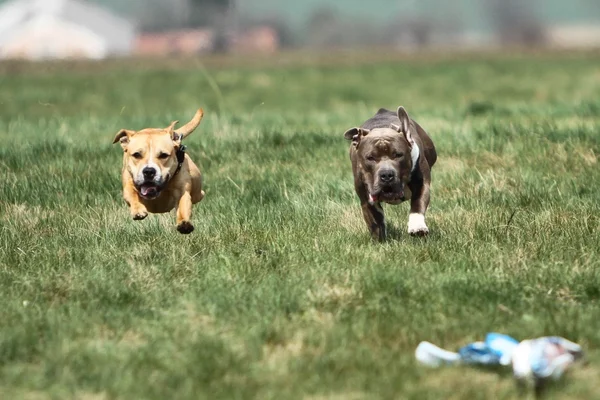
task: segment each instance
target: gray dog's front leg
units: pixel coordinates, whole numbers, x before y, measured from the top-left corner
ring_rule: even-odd
[[[362,209],[364,218],[367,225],[371,233],[372,238],[376,241],[384,241],[386,238],[386,230],[384,213],[380,203],[376,203],[372,205],[367,202],[361,204]]]
[[[410,189],[414,191],[411,200],[411,209],[408,222],[408,233],[414,236],[424,236],[428,234],[429,230],[425,222],[425,215],[430,199],[430,191],[429,184],[424,182],[420,182]]]

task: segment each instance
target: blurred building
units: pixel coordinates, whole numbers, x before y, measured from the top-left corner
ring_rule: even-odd
[[[236,53],[247,54],[271,54],[276,52],[279,50],[280,44],[279,36],[276,30],[269,26],[263,25],[259,25],[244,30],[237,34],[231,36],[230,50]]]
[[[215,38],[215,32],[210,29],[189,29],[185,30],[177,30],[155,33],[143,33],[138,36],[135,42],[134,53],[140,56],[157,56],[180,55],[195,55],[212,52],[214,48]]]
[[[0,6],[0,58],[13,58],[38,60],[45,59],[80,58],[100,59],[110,56],[121,56],[128,55],[132,52],[136,31],[135,26],[127,20],[115,15],[101,7],[83,0],[12,0]]]
[[[265,25],[259,25],[246,28],[237,33],[232,32],[225,37],[220,50],[217,46],[218,37],[215,29],[205,28],[178,30],[170,30],[162,32],[150,32],[140,34],[136,39],[133,54],[140,56],[160,57],[181,55],[188,56],[211,53],[219,50],[242,54],[273,54],[280,49],[279,37],[275,29]]]

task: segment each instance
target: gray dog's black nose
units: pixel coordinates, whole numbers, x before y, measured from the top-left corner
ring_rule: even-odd
[[[156,174],[156,170],[154,168],[146,167],[142,170],[143,175],[145,179],[152,179],[154,178]]]
[[[379,177],[382,182],[387,183],[391,182],[394,180],[395,176],[395,172],[392,170],[383,170],[379,172]]]

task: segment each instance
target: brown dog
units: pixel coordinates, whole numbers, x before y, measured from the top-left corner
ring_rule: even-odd
[[[373,238],[381,241],[386,239],[385,217],[380,203],[398,204],[410,198],[411,206],[408,224],[408,232],[412,235],[426,235],[429,231],[425,221],[425,215],[430,199],[431,168],[436,161],[437,155],[433,142],[422,127],[409,117],[401,105],[396,112],[384,109],[380,109],[375,116],[366,121],[361,127],[352,128],[345,132],[345,138],[352,141],[350,152],[356,193],[360,199],[364,218]]]
[[[195,229],[190,221],[192,209],[192,205],[202,200],[204,195],[200,170],[185,152],[185,148],[182,144],[182,140],[193,132],[201,122],[203,115],[203,110],[199,109],[191,121],[179,129],[175,130],[175,126],[179,121],[173,121],[166,129],[149,128],[138,131],[122,129],[116,134],[113,143],[120,142],[124,152],[122,173],[123,191],[123,196],[130,208],[131,214],[134,220],[141,220],[147,217],[148,213],[166,213],[177,207],[177,229],[180,233],[189,234]]]

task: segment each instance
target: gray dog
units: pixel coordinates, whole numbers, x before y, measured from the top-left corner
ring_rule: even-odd
[[[352,141],[350,152],[356,193],[360,199],[364,218],[373,238],[382,242],[386,237],[385,217],[380,203],[398,204],[410,198],[411,208],[408,223],[408,234],[422,236],[428,234],[429,230],[425,222],[425,215],[430,199],[431,169],[437,158],[436,150],[432,141],[423,128],[409,117],[405,109],[401,105],[396,113],[382,108],[360,127],[352,128],[345,132],[345,138]]]

